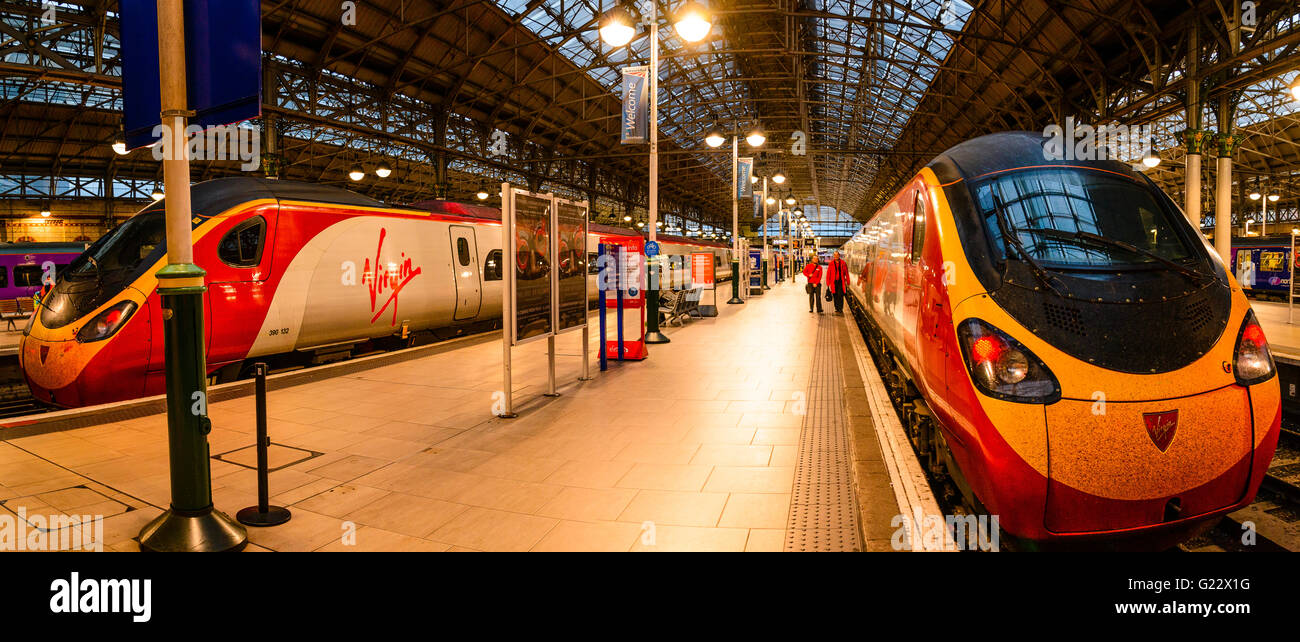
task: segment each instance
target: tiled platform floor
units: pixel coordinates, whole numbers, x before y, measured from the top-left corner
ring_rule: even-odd
[[[270,474],[273,503],[292,507],[293,520],[279,527],[250,530],[250,550],[409,550],[780,551],[785,540],[805,392],[809,381],[817,324],[800,283],[779,285],[741,307],[724,304],[730,289],[719,290],[720,316],[664,329],[673,342],[653,347],[647,361],[617,364],[591,382],[579,383],[579,333],[559,338],[559,399],[541,398],[545,382],[545,341],[515,350],[517,420],[492,417],[493,396],[501,387],[501,346],[496,340],[441,354],[269,393],[273,468],[318,453]],[[0,442],[0,503],[9,508],[106,514],[105,548],[136,551],[135,535],[169,500],[165,417],[154,417]],[[254,426],[252,397],[212,404],[210,446],[214,455],[252,446]],[[232,463],[213,461],[214,504],[229,515],[255,502],[255,471]],[[224,459],[253,462],[251,448]],[[344,543],[348,532],[355,532],[355,544]]]
[[[1284,303],[1255,300],[1251,300],[1251,306],[1264,330],[1271,349],[1275,352],[1300,357],[1300,309],[1295,310],[1295,324],[1288,323],[1288,306]]]

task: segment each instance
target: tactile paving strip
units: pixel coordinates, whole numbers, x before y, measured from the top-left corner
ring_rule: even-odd
[[[859,515],[853,484],[851,454],[846,418],[844,413],[843,380],[837,346],[838,317],[826,315],[820,318],[807,397],[806,412],[801,431],[785,545],[785,551],[857,551],[862,549],[858,519]]]

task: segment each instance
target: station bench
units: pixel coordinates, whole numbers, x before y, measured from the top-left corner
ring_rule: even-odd
[[[702,292],[699,287],[686,290],[669,290],[661,292],[659,311],[663,323],[675,323],[680,326],[684,317],[700,317],[699,309],[699,303]]]
[[[30,297],[20,297],[12,299],[0,299],[0,320],[7,321],[7,330],[16,330],[15,321],[26,320],[34,314],[35,310],[35,301]]]

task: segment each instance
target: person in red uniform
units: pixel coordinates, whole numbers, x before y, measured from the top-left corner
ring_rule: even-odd
[[[847,264],[841,257],[840,253],[836,250],[828,266],[826,272],[827,287],[833,297],[836,315],[842,315],[845,296],[850,283],[849,270]]]
[[[822,312],[821,291],[820,287],[823,271],[819,262],[814,259],[809,261],[805,266],[802,272],[807,279],[808,283],[806,287],[809,294],[809,298],[810,314],[815,306],[817,314]]]

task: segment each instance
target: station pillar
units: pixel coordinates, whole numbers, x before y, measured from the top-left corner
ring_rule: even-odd
[[[1217,138],[1218,153],[1216,179],[1215,248],[1225,266],[1231,266],[1232,204],[1232,155],[1241,138],[1235,134],[1221,132]]]
[[[212,427],[207,414],[205,340],[203,321],[204,271],[193,262],[189,159],[185,131],[187,108],[183,0],[158,0],[161,123],[166,129],[163,166],[164,171],[167,263],[158,273],[164,328],[164,339],[171,502],[168,509],[141,529],[138,539],[142,551],[169,552],[240,551],[247,545],[247,529],[213,507],[209,445],[206,438]]]

